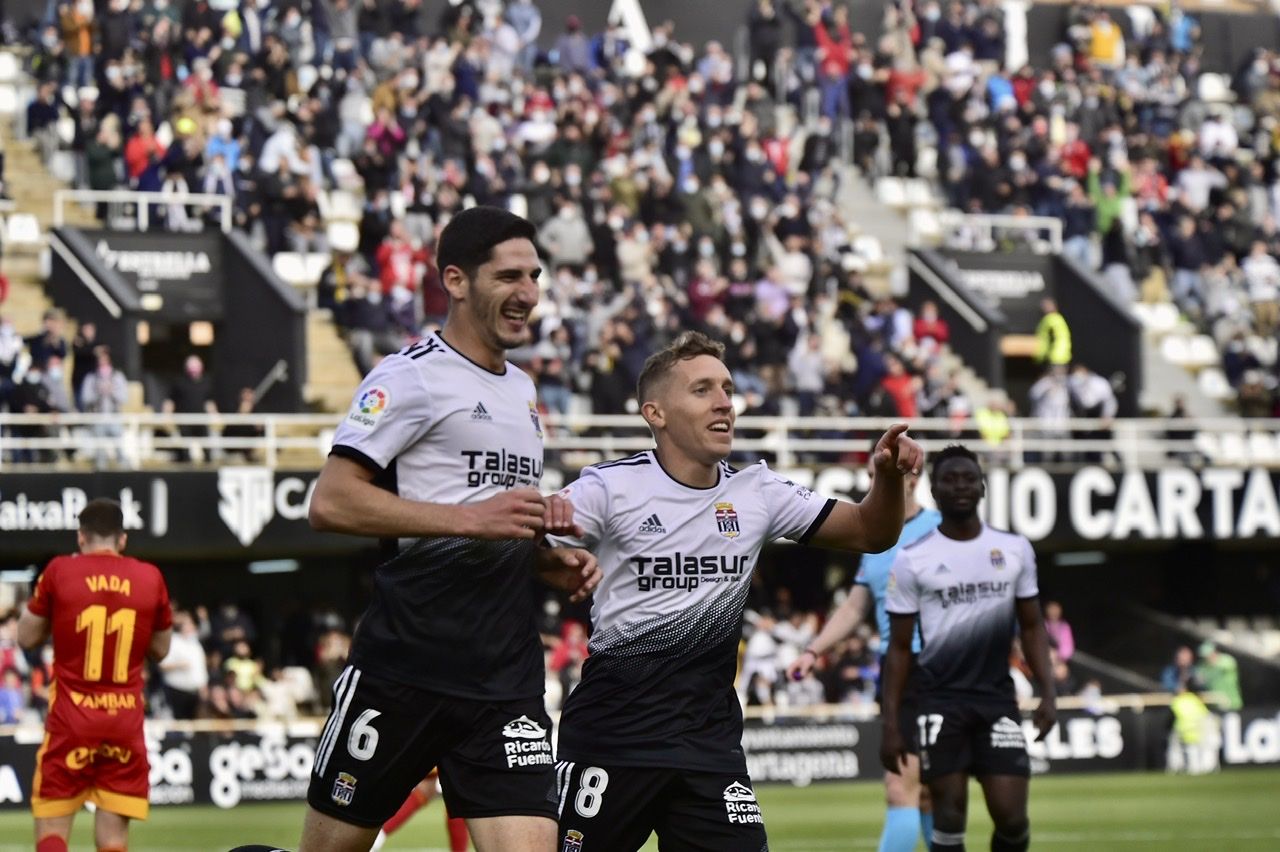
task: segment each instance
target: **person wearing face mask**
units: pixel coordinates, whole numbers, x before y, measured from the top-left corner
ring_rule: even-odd
[[[550,255],[553,267],[567,266],[576,274],[581,274],[594,249],[594,244],[587,224],[578,205],[570,200],[562,200],[555,217],[543,224],[539,232],[539,239]]]
[[[81,408],[84,412],[102,415],[115,415],[123,410],[128,398],[128,385],[124,374],[114,367],[109,350],[106,346],[99,346],[95,348],[96,367],[78,387],[78,397]],[[120,462],[124,461],[119,439],[123,431],[120,421],[108,421],[94,423],[93,433],[98,442],[95,454],[96,464],[101,468],[112,458]]]

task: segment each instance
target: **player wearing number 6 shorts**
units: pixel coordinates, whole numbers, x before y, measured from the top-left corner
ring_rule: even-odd
[[[742,747],[743,715],[733,686],[743,610],[761,548],[777,538],[854,551],[880,551],[895,544],[903,523],[903,475],[918,468],[923,454],[901,425],[894,426],[875,447],[877,474],[870,494],[858,505],[821,497],[758,463],[737,471],[729,465],[735,416],[732,377],[722,360],[723,346],[698,333],[686,333],[647,360],[639,379],[640,409],[655,438],[656,449],[588,468],[563,492],[585,534],[574,541],[596,551],[604,574],[593,604],[590,649],[581,681],[565,702],[558,747],[560,849],[566,852],[626,852],[639,849],[655,830],[662,849],[758,852],[767,848],[764,818],[752,788]]]
[[[74,816],[86,801],[96,804],[95,837],[99,852],[126,850],[129,820],[148,818],[149,770],[143,727],[142,665],[145,657],[158,661],[169,652],[172,616],[167,588],[157,567],[122,555],[126,543],[122,509],[115,501],[100,499],[90,501],[79,515],[78,555],[54,558],[45,569],[19,621],[19,644],[33,650],[52,636],[54,651],[54,681],[50,689],[49,709],[32,787],[37,852],[65,852]]]
[[[936,530],[899,551],[891,570],[887,592],[891,627],[883,684],[881,761],[890,773],[903,772],[908,720],[899,720],[910,670],[912,636],[918,618],[922,645],[915,665],[919,673],[919,712],[914,724],[919,741],[921,777],[929,786],[934,811],[933,852],[963,850],[970,774],[980,782],[995,828],[990,847],[994,852],[1024,852],[1029,846],[1027,803],[1030,768],[1021,718],[1007,664],[1016,629],[1037,680],[1042,700],[1033,717],[1041,739],[1053,727],[1055,716],[1054,683],[1049,663],[1047,638],[1039,605],[1035,555],[1027,538],[986,526],[976,512],[986,490],[976,454],[961,446],[950,446],[933,456],[930,488],[943,520]]]

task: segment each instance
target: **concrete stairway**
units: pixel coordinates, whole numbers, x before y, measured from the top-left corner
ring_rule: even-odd
[[[308,379],[304,388],[304,398],[314,411],[343,412],[351,405],[352,397],[361,379],[349,349],[327,312],[313,309],[308,314],[306,334],[308,362]]]

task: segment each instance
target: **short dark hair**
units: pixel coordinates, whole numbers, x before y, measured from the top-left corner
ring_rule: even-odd
[[[105,498],[96,498],[88,503],[79,515],[79,529],[89,538],[116,538],[124,533],[123,513],[121,506],[117,501]]]
[[[689,331],[683,333],[666,347],[652,354],[646,359],[637,382],[637,401],[643,405],[653,387],[669,373],[677,363],[704,355],[709,355],[723,361],[725,346],[700,332]]]
[[[930,471],[931,478],[936,478],[938,471],[943,464],[950,460],[959,458],[971,460],[981,471],[981,463],[978,457],[973,451],[962,445],[952,443],[933,456]]]
[[[506,210],[490,206],[476,206],[455,214],[441,233],[437,248],[437,266],[441,273],[449,266],[456,266],[473,279],[478,267],[489,261],[494,247],[511,239],[525,238],[536,244],[537,231],[531,222]]]

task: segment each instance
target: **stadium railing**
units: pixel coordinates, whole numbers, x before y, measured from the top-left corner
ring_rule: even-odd
[[[249,454],[256,465],[306,467],[320,464],[328,452],[341,416],[330,414],[168,414],[147,412],[112,415],[79,414],[0,414],[0,464],[12,466],[14,451],[33,451],[68,463],[106,453],[125,468],[153,467],[173,462],[168,453],[218,459],[229,453]],[[974,420],[912,419],[910,432],[930,450],[961,440],[995,466],[1018,469],[1027,465],[1077,464],[1089,460],[1115,467],[1152,469],[1173,465],[1280,468],[1280,419],[1199,418],[1195,419],[1073,419],[1048,425],[1034,418],[1009,419],[1009,434],[997,443],[984,441]],[[827,417],[748,417],[738,418],[734,452],[767,457],[780,467],[849,461],[852,454],[864,455],[870,440],[895,419]],[[653,442],[644,423],[635,415],[547,416],[543,422],[548,450],[610,457],[649,449]]]
[[[54,224],[58,228],[65,223],[65,209],[67,204],[106,204],[113,210],[123,210],[129,206],[133,207],[132,217],[137,231],[147,231],[151,227],[151,207],[176,205],[218,211],[220,228],[225,232],[230,231],[233,223],[233,205],[231,199],[224,195],[205,193],[144,192],[129,190],[103,190],[70,189],[55,191],[53,208]],[[107,219],[112,226],[119,226],[122,217],[113,212]],[[200,223],[201,217],[190,217],[189,222]]]

